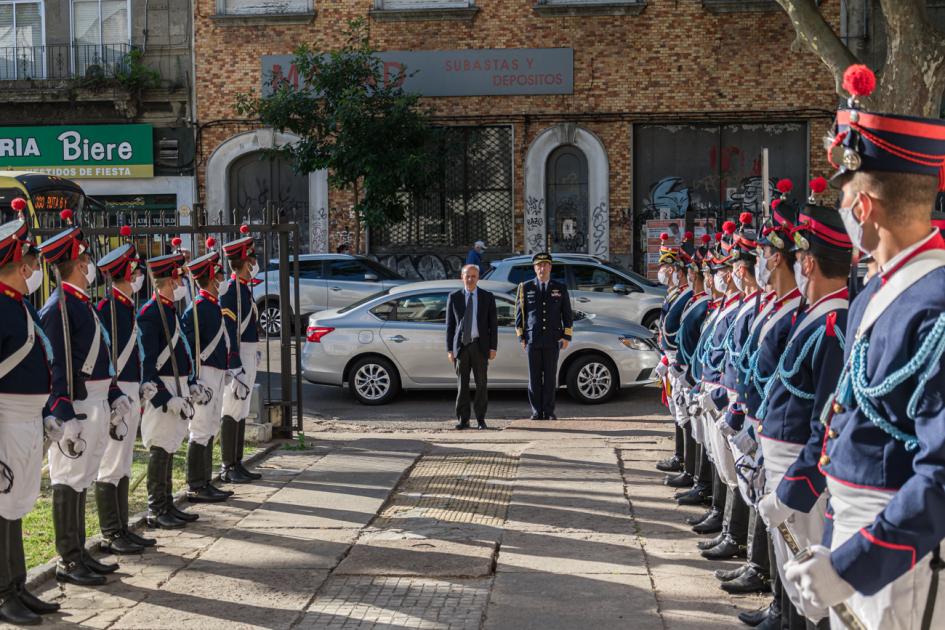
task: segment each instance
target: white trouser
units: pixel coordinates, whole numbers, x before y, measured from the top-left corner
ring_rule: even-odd
[[[870,597],[856,593],[845,602],[869,630],[916,630],[920,628],[927,601],[931,576],[930,562],[931,552],[916,562],[913,568]],[[871,524],[892,498],[896,492],[859,488],[851,488],[829,478],[828,483],[834,515],[831,549],[836,549],[861,529]],[[945,589],[940,580],[931,628],[945,628]],[[842,628],[842,621],[831,611],[831,627]]]
[[[77,492],[82,492],[89,488],[95,481],[109,439],[108,432],[110,411],[107,399],[111,380],[86,381],[87,399],[80,401],[73,401],[73,408],[78,417],[85,413],[85,419],[81,421],[81,437],[85,442],[85,450],[78,458],[70,458],[65,455],[67,448],[64,442],[51,444],[48,452],[50,479],[52,485],[67,485]]]
[[[158,447],[172,454],[177,451],[188,429],[188,422],[182,418],[178,412],[164,411],[162,406],[156,407],[149,401],[144,404],[141,425],[142,442],[146,448]],[[173,397],[177,397],[177,390],[174,384],[174,378],[169,376],[160,376],[161,380]],[[179,377],[182,397],[189,397],[189,389],[186,377]]]
[[[199,381],[214,393],[208,405],[195,405],[195,414],[189,424],[189,441],[198,443],[202,446],[206,446],[210,439],[216,436],[220,429],[222,420],[223,394],[225,371],[214,367],[203,365],[200,370]]]
[[[693,416],[691,421],[692,425],[692,435],[696,442],[701,446],[705,446],[705,419],[706,415],[703,409],[700,406],[699,412]]]
[[[724,411],[716,411],[709,400],[708,393],[720,389],[719,386],[710,386],[707,390],[705,397],[706,416],[705,435],[706,445],[710,452],[712,461],[722,482],[731,488],[737,487],[737,477],[734,460],[727,438],[716,427],[716,421],[724,416]]]
[[[124,439],[120,441],[113,439],[109,436],[101,463],[99,467],[97,481],[117,485],[123,477],[130,477],[133,460],[135,443],[141,418],[141,412],[138,383],[119,381],[118,386],[131,402],[131,412],[126,420],[127,426],[127,433]]]
[[[0,406],[0,460],[8,466],[13,475],[13,484],[9,493],[0,495],[0,517],[9,520],[21,519],[31,511],[39,495],[43,455],[43,437],[42,414],[43,407],[48,398],[45,394],[20,395],[14,394],[4,394]]]
[[[240,342],[240,358],[245,374],[242,378],[251,391],[255,383],[257,370],[257,356],[258,342]],[[238,421],[245,419],[249,412],[252,394],[243,400],[238,400],[234,394],[232,387],[224,387],[223,408],[222,412],[224,416],[229,416]]]
[[[674,405],[673,412],[673,416],[676,423],[679,427],[685,427],[690,421],[690,417],[688,411],[688,407],[690,400],[689,389],[684,385],[682,381],[668,374],[671,383],[672,393],[672,397]]]
[[[803,449],[802,445],[795,444],[768,439],[762,436],[760,440],[760,446],[764,454],[766,478],[765,487],[765,496],[776,491],[788,469],[797,459]],[[794,511],[785,523],[802,550],[816,544],[821,544],[825,525],[825,517],[828,494],[823,492],[809,513],[802,513]],[[828,611],[813,605],[810,601],[803,599],[793,583],[785,578],[783,565],[795,556],[778,530],[772,529],[771,534],[773,546],[777,560],[777,567],[785,592],[798,611],[812,621],[816,622],[827,616]]]

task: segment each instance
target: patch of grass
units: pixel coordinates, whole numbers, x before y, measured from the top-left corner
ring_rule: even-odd
[[[55,543],[55,535],[52,519],[52,494],[48,476],[43,476],[40,496],[31,512],[24,517],[23,522],[24,545],[27,567],[31,568],[44,563],[56,556]],[[174,456],[173,483],[174,492],[181,490],[186,484],[186,458],[187,446],[186,441]],[[87,492],[86,529],[87,536],[91,537],[99,533],[99,521],[93,485]],[[132,482],[146,471],[150,455],[140,441],[136,441],[131,477]],[[138,486],[129,496],[129,514],[133,515],[145,509],[147,505],[146,478]],[[215,473],[222,462],[219,441],[215,439],[213,458]],[[258,450],[255,446],[246,443],[244,457],[247,458]]]
[[[291,443],[285,444],[282,448],[283,450],[294,451],[301,451],[309,449],[306,443],[304,431],[299,431],[297,435],[295,443]]]

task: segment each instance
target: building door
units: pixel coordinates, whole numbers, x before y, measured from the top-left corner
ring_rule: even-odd
[[[280,222],[294,222],[299,224],[302,242],[297,244],[291,243],[293,252],[306,253],[310,251],[308,190],[308,176],[295,173],[289,161],[280,156],[272,157],[261,151],[241,156],[231,163],[228,174],[229,208],[233,221],[267,222],[270,215]]]
[[[552,252],[587,252],[587,227],[589,210],[588,177],[588,164],[584,152],[572,145],[564,145],[554,150],[548,157],[546,183],[546,224],[549,235],[548,241]]]

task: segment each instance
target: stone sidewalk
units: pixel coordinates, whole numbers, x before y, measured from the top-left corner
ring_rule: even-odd
[[[156,533],[160,546],[139,557],[121,557],[121,569],[99,590],[45,583],[37,591],[62,603],[62,613],[46,619],[45,627],[138,628],[301,628],[578,629],[617,625],[638,630],[737,627],[736,612],[761,606],[763,597],[730,597],[721,591],[711,571],[735,563],[709,563],[696,554],[695,537],[682,522],[693,510],[676,507],[653,466],[670,446],[668,425],[654,417],[627,422],[560,421],[553,424],[518,422],[502,431],[322,434],[308,451],[278,450],[260,465],[264,481],[234,488],[238,494],[226,504],[194,507],[202,518],[183,530]]]

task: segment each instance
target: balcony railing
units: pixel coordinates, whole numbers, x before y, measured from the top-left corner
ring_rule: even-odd
[[[26,80],[101,79],[114,78],[119,71],[127,68],[131,45],[126,43],[114,44],[55,44],[27,47],[0,47],[0,80]]]

